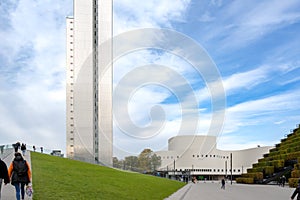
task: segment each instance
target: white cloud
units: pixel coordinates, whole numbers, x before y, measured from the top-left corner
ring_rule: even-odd
[[[0,105],[2,111],[1,118],[1,142],[6,143],[10,143],[18,141],[25,142],[29,145],[43,146],[46,148],[55,148],[65,150],[65,137],[61,137],[65,132],[65,41],[65,17],[71,13],[72,5],[72,1],[46,1],[40,2],[28,0],[24,0],[13,3],[15,4],[8,14],[10,19],[8,28],[0,30],[0,36],[4,39],[1,43],[0,54],[5,64],[1,70],[5,72],[0,74],[0,80],[6,84],[1,84]]]
[[[285,121],[279,119],[284,119],[292,117],[291,114],[296,108],[297,110],[300,103],[300,90],[292,91],[282,94],[272,96],[260,99],[248,101],[238,104],[234,105],[231,107],[227,108],[226,114],[226,118],[224,130],[225,134],[237,132],[241,127],[249,127],[258,125],[262,125],[270,121],[276,124],[281,124]]]
[[[130,29],[137,28],[162,27],[172,28],[171,23],[175,21],[180,21],[184,20],[186,11],[189,5],[190,0],[166,0],[162,1],[156,0],[149,1],[129,0],[120,0],[114,2],[114,33],[117,34]]]

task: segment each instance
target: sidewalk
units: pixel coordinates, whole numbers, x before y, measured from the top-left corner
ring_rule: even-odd
[[[231,186],[230,182],[226,183],[226,189],[222,191],[220,182],[214,181],[216,182],[205,182],[207,183],[202,182],[194,184],[190,183],[185,186],[164,200],[167,200],[218,200],[253,200],[257,199],[261,200],[265,199],[279,200],[289,199],[293,192],[295,188],[284,187],[280,187],[276,185],[253,185],[239,184],[233,183]]]
[[[4,183],[3,182],[2,188],[1,199],[6,200],[15,200],[16,198],[15,194],[15,190],[14,186],[10,184],[4,185]],[[3,160],[6,164],[8,169],[11,163],[14,158],[14,150],[12,149],[10,154],[5,158]],[[31,168],[31,162],[30,151],[26,151],[26,153],[24,158],[29,164]],[[25,193],[25,200],[29,200],[33,198],[29,198]]]

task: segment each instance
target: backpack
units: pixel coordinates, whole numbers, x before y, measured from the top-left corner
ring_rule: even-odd
[[[13,169],[16,173],[18,177],[23,177],[27,176],[28,168],[28,167],[25,160],[21,160],[23,161],[13,161]]]

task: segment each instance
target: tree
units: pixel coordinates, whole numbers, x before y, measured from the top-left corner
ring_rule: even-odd
[[[138,158],[139,166],[143,173],[144,172],[151,172],[155,171],[158,166],[160,166],[161,162],[161,158],[154,153],[151,149],[144,149],[140,154]]]
[[[161,157],[156,155],[157,154],[153,154],[151,158],[151,163],[152,171],[156,171],[157,167],[159,167],[161,164]]]
[[[124,164],[124,169],[134,171],[138,171],[138,158],[135,156],[127,156],[129,157],[125,157]]]
[[[140,154],[138,158],[139,165],[140,169],[144,172],[148,172],[151,171],[151,156],[153,151],[150,149],[144,149]]]
[[[122,168],[123,166],[123,160],[118,160],[118,158],[117,157],[113,157],[113,167],[118,168]]]

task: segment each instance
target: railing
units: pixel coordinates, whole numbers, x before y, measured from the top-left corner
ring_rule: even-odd
[[[0,145],[0,158],[3,160],[4,159],[12,153],[13,149],[12,145]]]
[[[293,170],[293,166],[289,166],[284,169],[284,170],[277,173],[267,179],[262,182],[263,184],[267,184],[273,181],[279,180],[277,179],[279,178],[283,175],[287,173],[288,173]]]
[[[9,155],[14,149],[14,148],[12,144],[7,144],[3,145],[0,145],[0,158],[3,159]],[[40,153],[49,154],[49,155],[51,154],[53,150],[47,149],[43,147],[34,145],[27,145],[26,143],[26,150],[40,152]],[[35,151],[33,147],[35,146]]]

